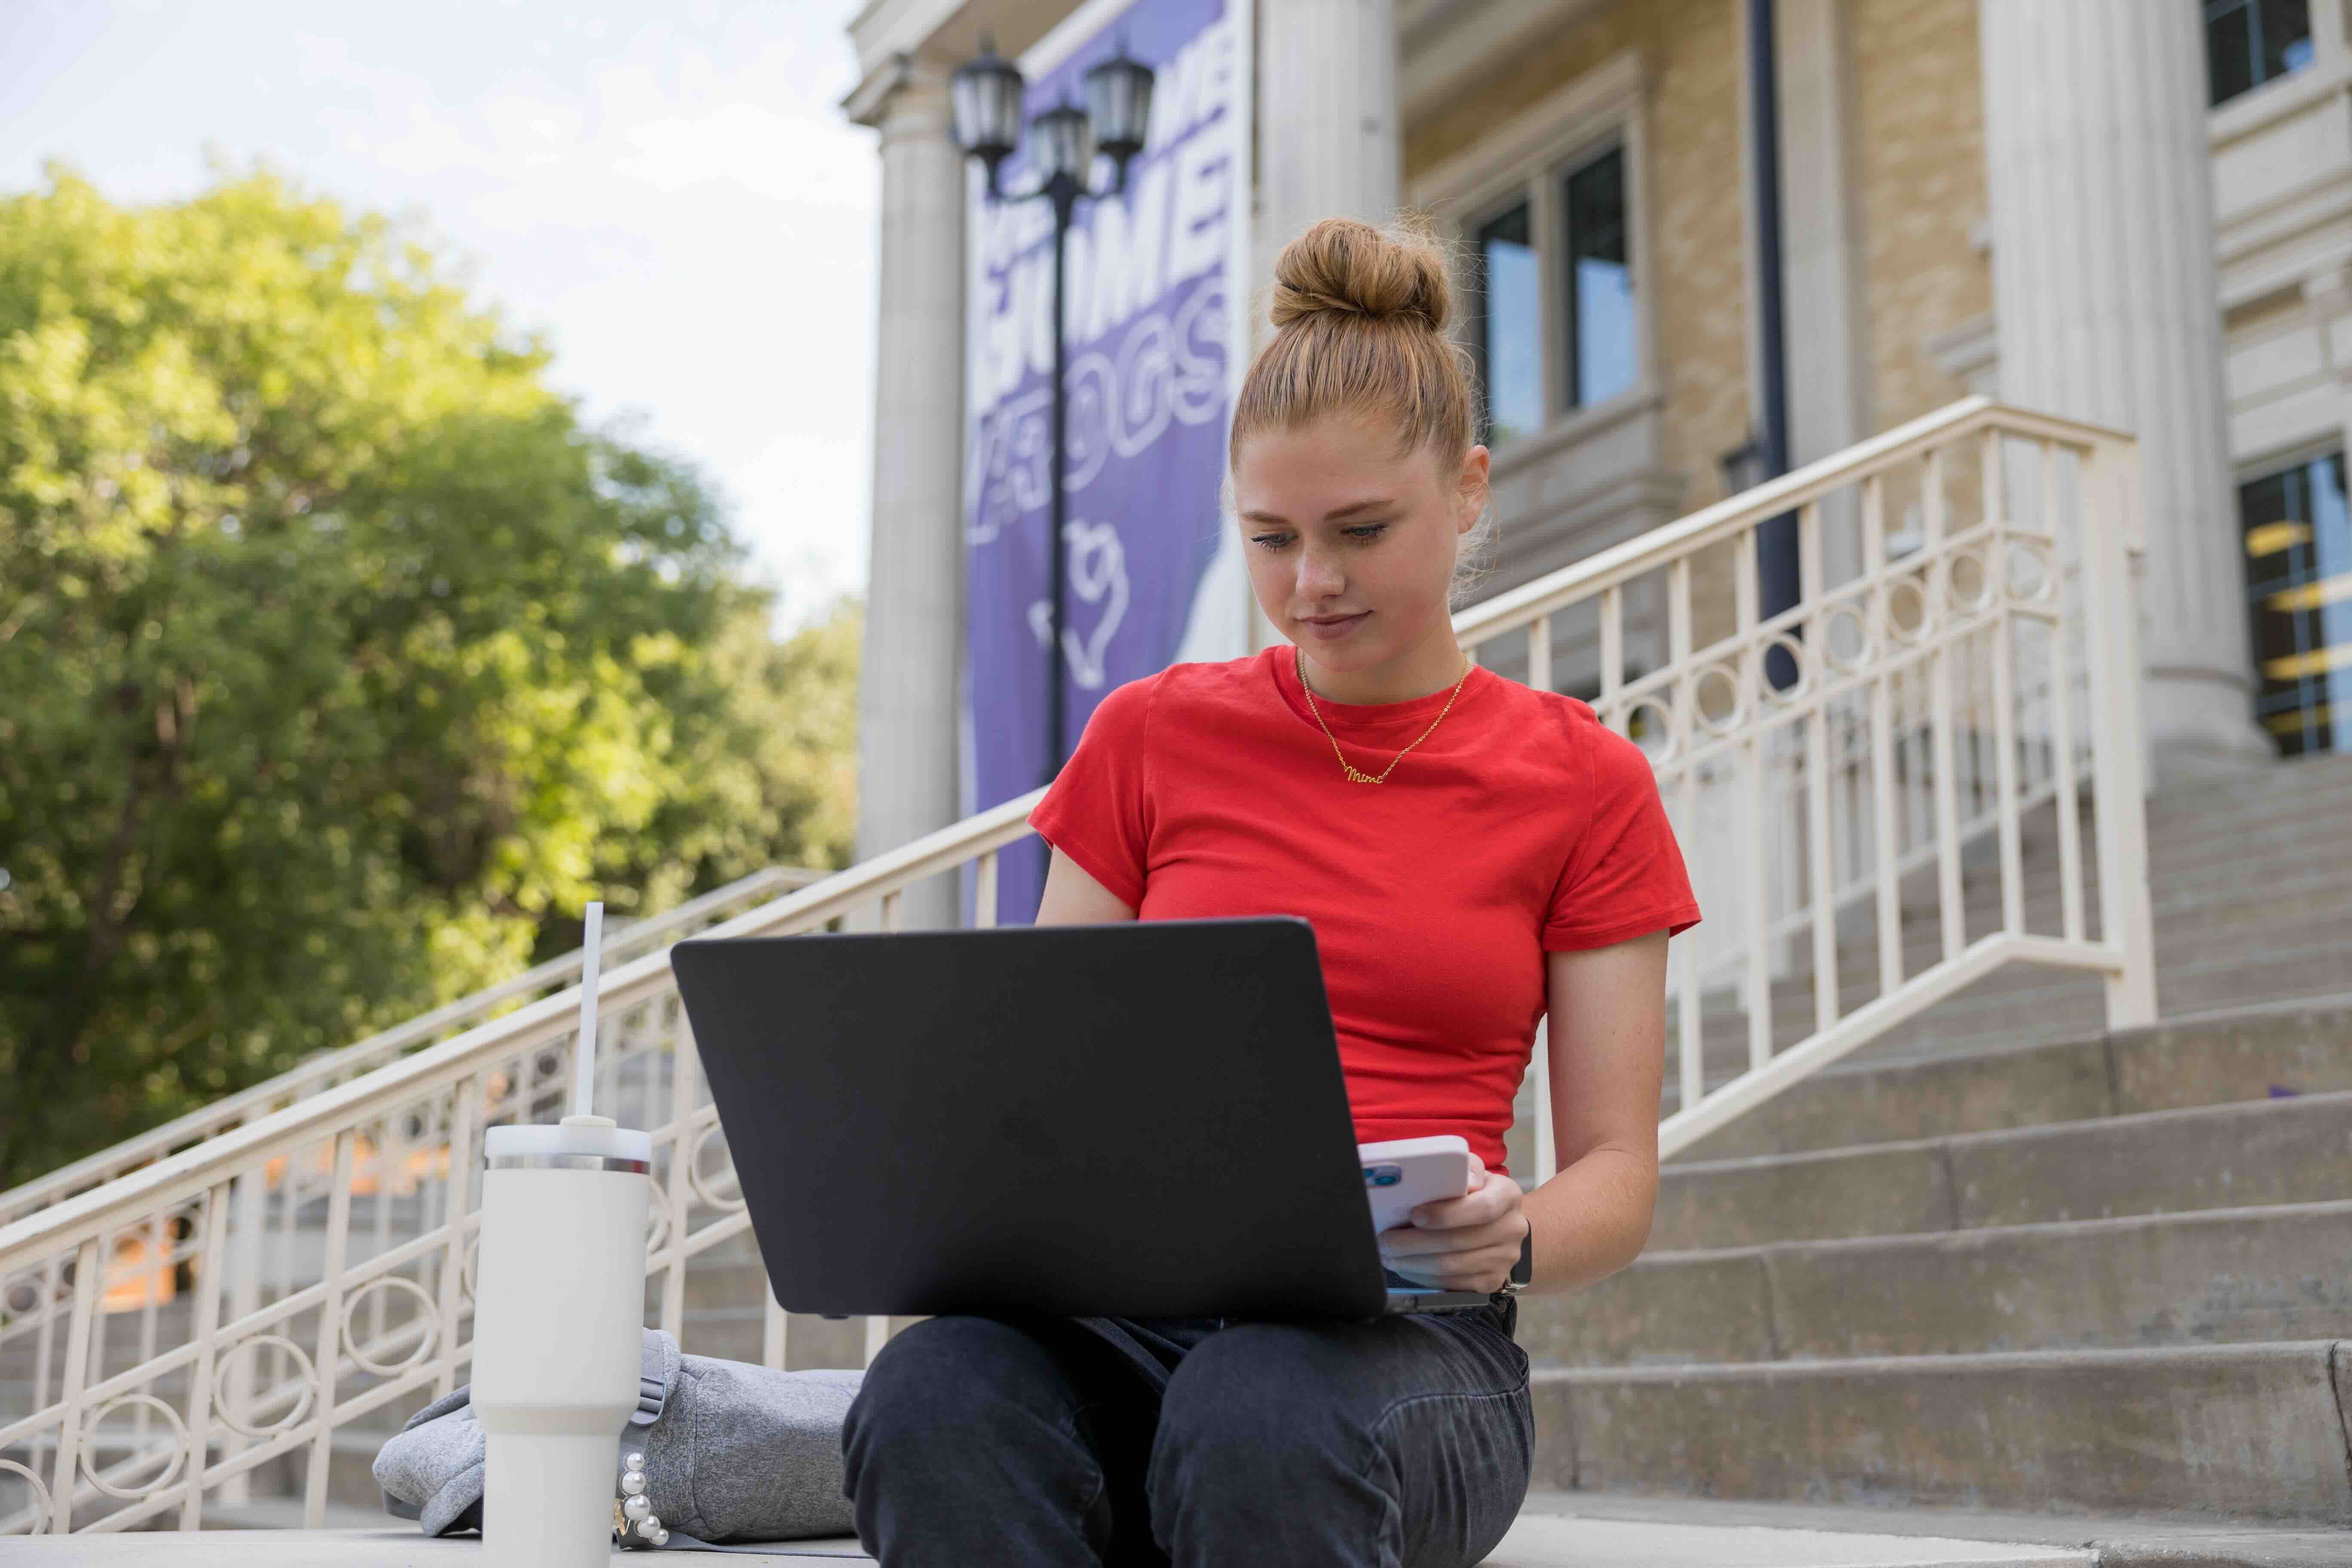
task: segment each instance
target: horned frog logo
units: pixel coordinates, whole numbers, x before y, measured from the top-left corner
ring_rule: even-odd
[[[1087,689],[1098,689],[1106,684],[1106,656],[1108,646],[1127,611],[1131,595],[1122,546],[1115,527],[1108,522],[1090,523],[1074,520],[1065,523],[1064,537],[1067,555],[1068,586],[1075,601],[1064,629],[1064,656],[1073,682]],[[1052,632],[1051,600],[1042,597],[1030,604],[1027,619],[1040,647],[1050,647]],[[1101,605],[1100,613],[1089,629],[1078,605]]]

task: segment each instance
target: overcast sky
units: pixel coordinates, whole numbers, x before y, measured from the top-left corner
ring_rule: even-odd
[[[857,0],[399,0],[399,4],[271,0],[0,0],[0,189],[35,188],[45,159],[64,158],[118,202],[180,198],[210,184],[209,155],[242,170],[262,156],[310,188],[374,210],[422,216],[443,243],[469,259],[476,299],[499,303],[516,325],[543,330],[556,352],[551,378],[597,421],[636,412],[641,439],[693,458],[717,481],[792,624],[866,577],[877,169],[872,132],[846,123],[836,106],[855,76],[844,26]]]

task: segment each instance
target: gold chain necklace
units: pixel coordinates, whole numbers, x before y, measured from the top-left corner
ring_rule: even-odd
[[[1382,784],[1404,755],[1426,739],[1446,714],[1475,663],[1465,657],[1465,670],[1437,717],[1426,730],[1401,751],[1379,776],[1371,775],[1358,769],[1349,763],[1316,704],[1314,695],[1303,675],[1303,650],[1294,646],[1294,665],[1298,680],[1319,726],[1323,728],[1349,780],[1360,784]]]

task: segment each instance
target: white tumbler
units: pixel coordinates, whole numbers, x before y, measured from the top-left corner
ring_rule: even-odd
[[[572,1116],[559,1124],[499,1127],[487,1131],[470,1403],[487,1436],[484,1521],[488,1561],[500,1568],[601,1568],[610,1558],[620,1436],[638,1404],[652,1139],[646,1131],[620,1129],[605,1117]]]

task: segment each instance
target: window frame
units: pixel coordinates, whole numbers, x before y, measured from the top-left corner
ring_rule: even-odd
[[[1621,241],[1629,279],[1633,274],[1634,244],[1630,194],[1626,187],[1626,172],[1631,161],[1622,142],[1601,145],[1556,169],[1552,181],[1557,205],[1560,310],[1554,335],[1561,358],[1559,413],[1569,415],[1612,401],[1624,390],[1593,401],[1581,396],[1584,324],[1578,312],[1574,214],[1567,191],[1575,181],[1613,155],[1619,159]],[[1643,374],[1642,347],[1637,335],[1633,349],[1635,362],[1626,389],[1639,383]]]
[[[1486,229],[1512,212],[1527,209],[1529,249],[1534,253],[1537,276],[1536,330],[1539,410],[1536,426],[1520,434],[1521,440],[1548,427],[1553,418],[1552,377],[1545,347],[1551,331],[1552,311],[1545,276],[1545,252],[1535,228],[1540,216],[1528,201],[1513,198],[1486,209],[1464,226],[1465,244],[1476,272],[1474,287],[1467,289],[1464,319],[1479,400],[1476,440],[1491,447],[1494,422],[1487,337],[1489,289],[1483,240]]]
[[[1433,211],[1441,226],[1465,254],[1477,251],[1477,237],[1487,224],[1524,203],[1537,259],[1539,353],[1544,416],[1541,424],[1497,452],[1497,460],[1520,449],[1548,446],[1561,429],[1654,395],[1656,380],[1654,288],[1646,173],[1648,75],[1641,51],[1628,49],[1536,103],[1454,158],[1413,179],[1407,195],[1414,205]],[[1612,151],[1622,151],[1626,247],[1634,308],[1633,374],[1622,390],[1599,403],[1571,404],[1574,373],[1567,359],[1571,287],[1568,270],[1565,185],[1570,174]],[[1459,340],[1477,368],[1482,405],[1486,395],[1484,261],[1479,256],[1478,298],[1460,314]]]
[[[2260,706],[2270,678],[2266,675],[2258,617],[2260,613],[2245,547],[2247,531],[2242,492],[2252,486],[2308,469],[2313,465],[2333,459],[2345,470],[2344,494],[2352,500],[2352,430],[2337,430],[2272,452],[2257,461],[2238,465],[2231,478],[2231,520],[2238,566],[2238,590],[2247,616],[2248,710],[2251,721],[2269,737],[2283,757],[2300,755],[2343,755],[2352,748],[2338,747],[2287,752],[2284,732],[2273,728]],[[2346,728],[2330,716],[2328,723],[2331,737]]]
[[[2325,42],[2320,15],[2331,0],[2302,0],[2305,11],[2304,41],[2308,44],[2312,57],[2302,65],[2285,69],[2273,76],[2257,77],[2245,87],[2225,98],[2212,99],[2211,30],[2220,11],[2234,10],[2251,17],[2259,42],[2261,0],[2198,0],[2200,37],[2206,61],[2207,110],[2210,113],[2242,101],[2266,88],[2304,75],[2320,63]],[[2254,68],[2260,70],[2263,52],[2259,46],[2251,52]]]

